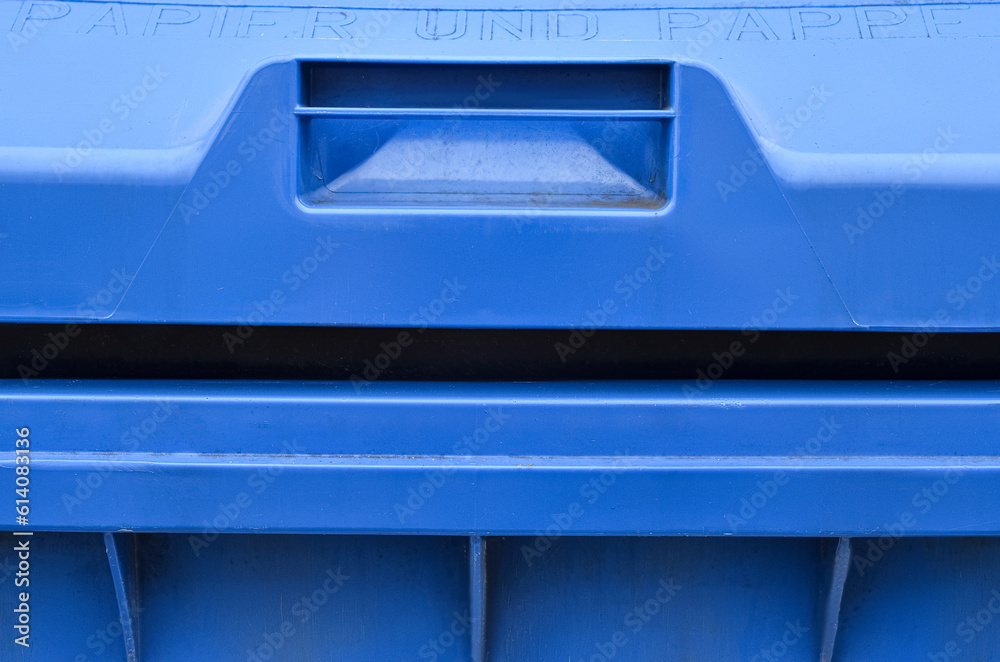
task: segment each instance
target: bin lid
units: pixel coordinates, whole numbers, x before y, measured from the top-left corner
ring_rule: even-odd
[[[758,7],[740,3],[526,2],[514,10],[451,0],[428,7],[377,1],[334,7],[306,2],[190,4],[0,0],[9,56],[0,60],[0,198],[4,209],[0,226],[0,320],[483,327],[890,329],[993,330],[1000,319],[995,209],[1000,191],[1000,134],[993,116],[1000,92],[988,76],[1000,60],[1000,3],[869,5],[772,1]]]

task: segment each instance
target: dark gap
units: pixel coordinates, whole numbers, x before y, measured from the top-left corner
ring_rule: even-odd
[[[685,331],[596,330],[589,338],[567,330],[427,329],[336,327],[253,327],[180,325],[86,324],[0,324],[0,378],[98,379],[250,379],[343,380],[347,379],[472,381],[694,379],[704,376],[726,379],[939,380],[1000,379],[1000,333],[938,333],[934,335],[895,332]]]
[[[611,64],[579,65],[423,64],[306,62],[302,64],[304,105],[312,107],[365,108],[390,108],[584,110],[661,110],[669,107],[669,67],[661,65]]]

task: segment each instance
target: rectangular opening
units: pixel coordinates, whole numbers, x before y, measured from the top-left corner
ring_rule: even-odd
[[[303,73],[303,105],[311,107],[365,108],[440,108],[610,110],[661,110],[669,107],[669,67],[657,65],[498,65],[464,64],[457,65],[305,63]]]
[[[556,208],[661,209],[666,203],[668,138],[672,112],[669,108],[669,67],[660,65],[515,65],[463,64],[459,65],[306,63],[302,65],[299,184],[302,203],[318,207],[551,209]]]

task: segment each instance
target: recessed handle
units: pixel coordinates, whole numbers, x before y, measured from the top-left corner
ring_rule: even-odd
[[[619,208],[657,209],[665,204],[669,123],[672,116],[669,93],[670,67],[659,65],[445,65],[305,63],[302,67],[302,104],[298,109],[302,124],[300,195],[306,204],[318,207],[364,207]]]

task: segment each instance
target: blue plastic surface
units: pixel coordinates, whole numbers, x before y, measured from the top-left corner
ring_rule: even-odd
[[[581,660],[614,659],[811,660],[884,660],[903,650],[909,660],[958,647],[974,660],[994,660],[1000,650],[1000,631],[987,627],[1000,607],[995,511],[1000,504],[1000,467],[993,447],[1000,417],[998,384],[723,382],[701,397],[690,398],[679,383],[529,384],[375,384],[361,396],[345,383],[47,382],[2,384],[0,418],[32,422],[32,576],[36,650],[4,659],[170,660],[200,655],[222,660],[301,659]],[[89,609],[66,630],[52,630],[53,615],[81,603]],[[883,631],[905,614],[905,643]],[[14,453],[4,452],[0,465],[13,476]],[[15,535],[3,534],[5,548],[14,549]],[[4,525],[22,532],[9,514]]]
[[[528,1],[515,10],[448,0],[429,8],[377,2],[342,8],[280,0],[272,5],[0,0],[8,48],[0,70],[0,320],[375,326],[999,330],[996,209],[1000,203],[1000,89],[987,77],[1000,66],[1000,3],[801,4],[779,0],[757,7],[694,0],[682,6]],[[77,662],[469,660],[480,662],[1000,660],[999,385],[995,383],[717,382],[696,395],[682,383],[523,384],[375,383],[359,394],[350,383],[120,382],[0,381],[0,420],[32,437],[30,525],[5,508],[0,529],[0,660]],[[31,605],[31,647],[12,644],[24,602]],[[13,501],[18,454],[5,445],[0,462]],[[30,545],[31,587],[18,584],[18,546]]]
[[[985,513],[1000,500],[1000,465],[995,452],[995,432],[1000,426],[1000,390],[996,384],[721,382],[700,398],[686,396],[683,383],[617,384],[374,384],[361,396],[347,383],[284,384],[280,383],[90,382],[40,381],[27,391],[18,383],[6,383],[0,393],[0,414],[7,420],[34,421],[32,436],[44,440],[32,454],[32,474],[46,497],[33,506],[32,526],[40,530],[108,530],[108,523],[132,531],[190,531],[211,520],[242,491],[253,499],[219,530],[250,531],[528,535],[546,528],[575,501],[584,509],[569,527],[574,534],[735,534],[819,536],[874,535],[909,509],[924,510],[906,530],[911,535],[991,535],[998,527]],[[948,498],[929,504],[919,491],[946,478]],[[763,488],[766,507],[745,506]],[[1,462],[13,466],[10,452]]]
[[[534,2],[515,12],[465,2],[435,7],[313,7],[294,2],[265,6],[2,1],[0,19],[14,52],[0,63],[5,102],[0,109],[0,194],[2,198],[0,318],[7,320],[448,326],[557,327],[586,324],[623,328],[994,329],[1000,316],[994,211],[1000,201],[1000,130],[993,117],[1000,93],[982,77],[998,66],[999,4],[856,6],[835,1],[820,9],[781,2],[764,8],[711,6],[633,8],[619,3],[562,7]],[[439,313],[424,319],[418,311],[440,298]]]

